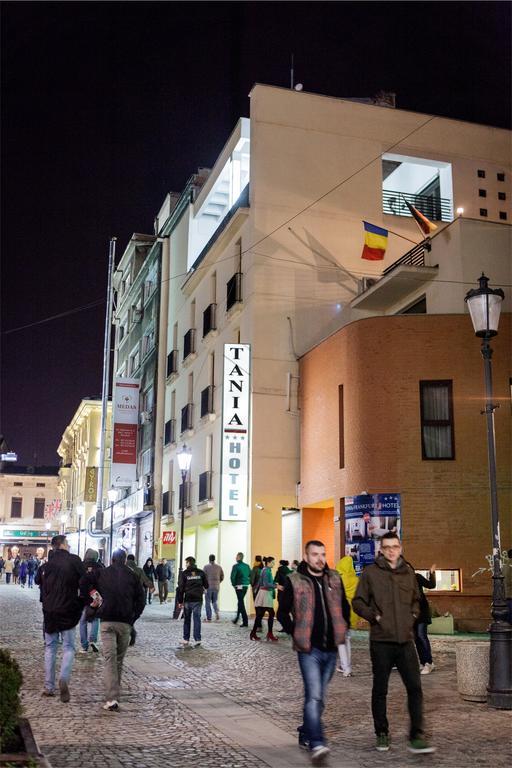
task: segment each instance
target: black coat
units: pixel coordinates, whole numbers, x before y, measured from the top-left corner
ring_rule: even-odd
[[[182,573],[179,580],[177,594],[177,602],[180,604],[187,602],[195,602],[202,603],[204,591],[208,588],[208,581],[203,570],[196,567],[188,566]]]
[[[160,563],[156,566],[155,570],[156,576],[158,581],[164,582],[170,579],[171,575],[171,570],[169,564],[164,564],[166,565]]]
[[[425,578],[423,575],[416,573],[416,577],[420,593],[420,612],[415,624],[425,623],[426,624],[431,624],[431,613],[428,601],[423,591],[423,588],[434,588],[436,585],[436,577],[435,573],[429,573],[429,579]]]
[[[108,567],[99,569],[86,575],[81,582],[81,589],[89,592],[91,588],[96,588],[103,598],[103,602],[96,615],[104,621],[120,622],[133,625],[142,613],[145,605],[145,594],[140,580],[136,574],[125,565],[115,563]]]
[[[41,592],[44,618],[44,631],[49,634],[73,628],[78,624],[83,607],[83,602],[79,596],[79,582],[85,570],[84,565],[79,557],[61,549],[54,551],[51,561],[45,564],[42,574]]]

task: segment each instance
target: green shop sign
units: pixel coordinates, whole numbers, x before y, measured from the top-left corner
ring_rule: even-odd
[[[48,531],[44,530],[40,531],[34,530],[20,530],[4,529],[2,533],[3,537],[14,538],[21,538],[25,539],[32,538],[39,538],[52,537],[58,534],[58,531]]]

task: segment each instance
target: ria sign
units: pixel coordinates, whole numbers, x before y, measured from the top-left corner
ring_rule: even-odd
[[[225,344],[224,350],[222,436],[221,489],[220,519],[226,521],[247,521],[247,515],[249,438],[250,374],[251,358],[249,344]]]

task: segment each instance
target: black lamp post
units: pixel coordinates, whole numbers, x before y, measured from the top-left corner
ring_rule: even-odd
[[[109,544],[109,558],[108,563],[110,563],[112,558],[113,540],[113,533],[114,505],[117,499],[117,488],[111,487],[107,492],[108,499],[110,504],[110,521]]]
[[[184,530],[185,508],[186,499],[185,486],[187,476],[190,469],[192,456],[191,451],[184,445],[181,451],[177,453],[177,458],[182,480],[181,506],[180,513],[180,533],[179,556],[179,564],[178,575],[175,584],[175,605],[173,617],[177,618],[179,613],[178,606],[178,586],[183,569],[183,550]]]
[[[491,611],[493,620],[490,626],[490,665],[489,682],[487,690],[487,703],[494,708],[505,709],[512,709],[512,627],[507,620],[508,613],[506,601],[502,568],[496,469],[494,413],[497,405],[492,402],[492,349],[489,342],[492,337],[497,335],[501,306],[504,296],[503,290],[488,288],[488,278],[482,273],[479,282],[479,288],[470,290],[465,297],[476,335],[482,339],[481,352],[484,362],[485,394],[486,398],[484,412],[486,416],[492,531],[493,590]]]

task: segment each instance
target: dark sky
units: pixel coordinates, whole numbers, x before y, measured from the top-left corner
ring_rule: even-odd
[[[254,81],[288,87],[290,54],[294,51],[296,80],[304,83],[305,90],[336,96],[371,96],[382,89],[396,92],[398,107],[510,128],[510,4],[503,2],[366,2],[93,3],[2,2],[2,353],[1,430],[22,464],[56,464],[55,448],[81,397],[101,394],[104,304],[14,333],[20,327],[105,298],[109,236],[118,236],[118,258],[133,231],[152,233],[153,219],[168,190],[180,191],[197,166],[211,166],[240,115],[248,115],[248,93]]]

